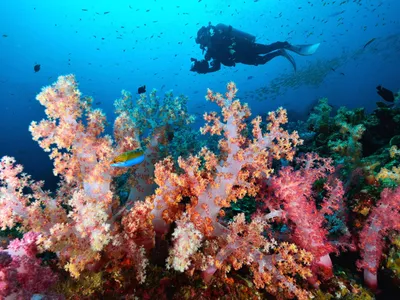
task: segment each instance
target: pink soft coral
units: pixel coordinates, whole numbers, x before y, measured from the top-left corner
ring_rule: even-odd
[[[66,219],[66,211],[60,207],[58,202],[50,197],[48,192],[42,191],[43,183],[32,180],[30,176],[23,172],[23,166],[16,163],[15,159],[11,157],[5,156],[0,159],[0,229],[12,228],[18,224],[21,225],[21,229],[26,231],[47,232],[54,223],[59,222],[63,223]]]
[[[269,186],[271,191],[274,196],[267,199],[266,204],[271,210],[271,214],[265,217],[268,219],[279,216],[291,221],[293,229],[292,240],[299,246],[311,252],[314,257],[314,267],[320,267],[324,271],[326,278],[332,276],[332,263],[328,254],[336,249],[328,242],[327,237],[328,231],[323,227],[324,219],[324,214],[331,214],[341,206],[344,193],[342,183],[338,180],[331,181],[333,186],[325,183],[325,188],[328,192],[328,195],[321,204],[322,208],[318,211],[313,195],[313,185],[316,180],[327,177],[333,170],[331,159],[321,158],[317,154],[309,153],[296,161],[300,164],[300,168],[296,170],[289,166],[281,169],[278,175],[271,178]],[[283,203],[283,211],[278,207]]]
[[[36,244],[39,233],[27,232],[21,240],[17,239],[11,241],[7,249],[0,249],[0,297],[11,297],[17,299],[28,299],[35,294],[45,294],[53,284],[57,282],[57,277],[50,268],[41,265],[41,260],[35,256],[38,253]]]
[[[122,138],[133,133],[134,124],[129,123],[122,125],[127,118],[120,117],[115,129],[117,146],[113,145],[112,138],[103,133],[106,123],[105,115],[98,109],[92,109],[90,98],[81,96],[75,77],[71,75],[59,77],[55,84],[43,88],[37,99],[45,108],[47,117],[39,122],[32,122],[30,128],[33,137],[45,151],[49,152],[54,162],[54,174],[60,177],[60,186],[53,198],[49,192],[42,190],[43,183],[33,181],[28,175],[24,174],[22,166],[15,163],[15,159],[6,156],[0,160],[0,229],[11,228],[20,223],[23,232],[29,231],[40,232],[39,245],[40,251],[48,250],[55,253],[58,257],[60,265],[70,272],[72,276],[78,277],[83,270],[100,259],[100,254],[115,236],[111,229],[115,229],[112,223],[115,219],[112,208],[119,205],[118,197],[113,197],[112,176],[118,173],[110,165],[115,154],[115,148],[122,151],[132,144]]]
[[[366,283],[370,288],[375,289],[377,288],[377,272],[381,258],[384,244],[384,239],[390,230],[400,230],[400,187],[397,187],[394,191],[387,188],[382,191],[380,199],[376,207],[372,209],[372,211],[367,220],[367,224],[363,229],[360,235],[360,244],[362,260],[357,262],[357,266],[364,269],[364,279]]]

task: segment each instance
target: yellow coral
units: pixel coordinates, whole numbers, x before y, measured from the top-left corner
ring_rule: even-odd
[[[390,156],[391,158],[395,158],[396,156],[400,156],[400,151],[396,145],[393,145],[389,150]]]
[[[386,168],[382,168],[376,177],[378,180],[389,179],[397,183],[398,184],[400,184],[400,167],[393,166],[392,170],[390,170]]]
[[[64,269],[70,273],[73,278],[79,278],[80,274],[81,268],[78,268],[78,266],[72,263],[67,263],[64,267]]]
[[[84,274],[77,280],[70,278],[61,282],[56,286],[55,291],[65,296],[66,299],[71,299],[75,297],[88,297],[93,296],[94,293],[98,292],[102,292],[103,281],[103,277],[102,273],[91,273],[89,274]]]

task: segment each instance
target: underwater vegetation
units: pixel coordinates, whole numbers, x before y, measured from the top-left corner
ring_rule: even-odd
[[[55,299],[293,299],[374,299],[388,291],[389,295],[399,294],[400,167],[398,161],[400,142],[400,107],[381,105],[369,115],[362,109],[332,111],[327,99],[321,99],[303,126],[289,126],[285,109],[279,108],[262,118],[258,116],[251,118],[251,108],[237,98],[238,88],[230,81],[224,94],[207,91],[206,99],[216,104],[218,111],[204,113],[205,124],[199,134],[190,128],[193,118],[186,109],[186,96],[174,97],[169,91],[161,100],[155,91],[140,94],[136,100],[126,90],[115,103],[116,113],[112,137],[104,133],[107,122],[103,111],[92,107],[93,98],[81,96],[74,75],[60,76],[54,84],[43,88],[37,99],[44,107],[47,117],[39,122],[33,121],[29,128],[33,138],[53,161],[55,175],[61,179],[57,191],[43,191],[43,182],[33,180],[12,157],[4,156],[0,161],[0,299],[29,299],[34,296]]]

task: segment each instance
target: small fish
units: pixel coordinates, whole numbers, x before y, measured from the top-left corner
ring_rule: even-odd
[[[140,86],[138,89],[138,94],[142,94],[146,92],[146,85],[142,85],[144,86]]]
[[[82,9],[82,11],[88,11],[88,9]]]
[[[34,67],[34,69],[35,73],[40,71],[41,66],[39,65],[41,64],[36,64]]]
[[[329,17],[333,17],[338,16],[344,13],[345,11],[346,10],[341,10],[343,11],[333,13],[328,16]]]
[[[376,87],[378,95],[380,95],[383,100],[390,102],[394,102],[395,98],[395,94],[391,91],[385,88],[380,85],[379,85]]]
[[[335,70],[332,66],[330,69],[335,72],[336,72],[336,68]]]
[[[369,45],[377,39],[375,38],[373,38],[367,42],[364,46],[363,49],[364,49]]]
[[[247,80],[253,79],[255,77],[253,76],[249,76],[248,75]]]
[[[5,34],[3,34],[3,35],[1,36],[5,38],[9,36]]]
[[[111,166],[114,167],[130,167],[134,165],[139,164],[144,161],[144,151],[141,149],[135,149],[137,150],[133,150],[125,152],[119,155],[113,159]]]
[[[105,15],[110,13],[110,11],[108,11],[106,12],[102,13]]]

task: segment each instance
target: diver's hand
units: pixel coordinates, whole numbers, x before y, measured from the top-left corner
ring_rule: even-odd
[[[191,66],[190,71],[197,71],[199,61],[197,59],[193,58],[191,58]]]

